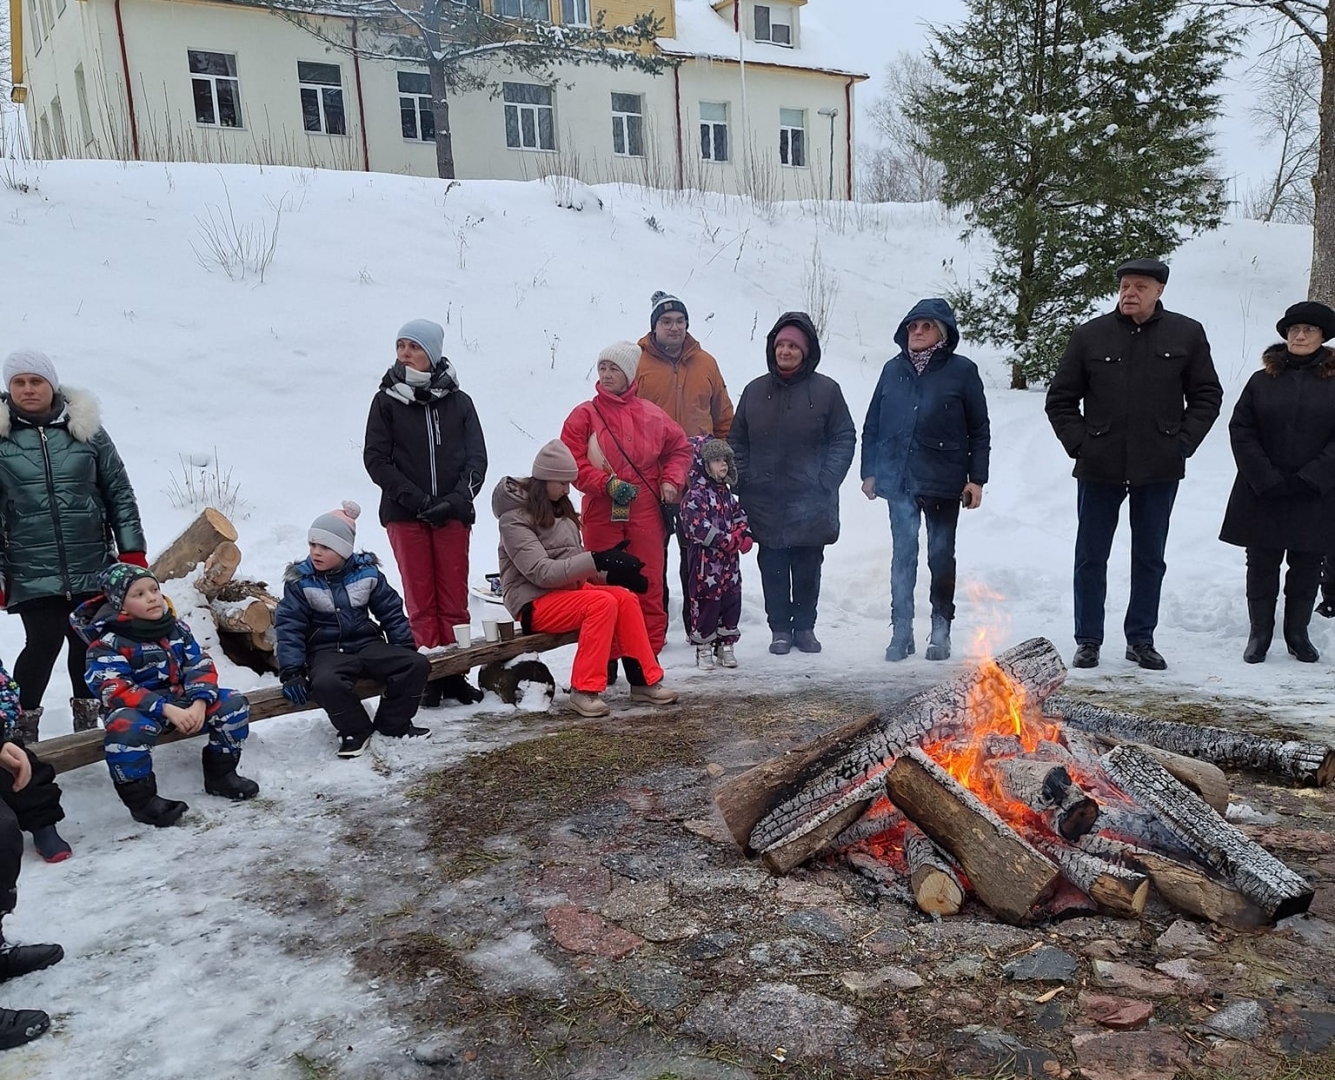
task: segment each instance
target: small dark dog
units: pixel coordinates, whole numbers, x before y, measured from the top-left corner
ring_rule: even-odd
[[[486,665],[479,671],[478,682],[483,689],[494,691],[506,704],[521,705],[528,711],[542,711],[549,707],[555,695],[555,681],[548,667],[539,660],[519,658],[508,663],[499,662]]]
[[[466,705],[478,703],[483,700],[484,694],[482,690],[472,686],[463,674],[449,676],[428,682],[422,696],[422,708],[440,708],[446,699],[453,700]]]

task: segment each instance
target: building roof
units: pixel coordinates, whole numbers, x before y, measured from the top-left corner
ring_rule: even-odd
[[[827,28],[811,5],[804,5],[800,14],[800,44],[798,49],[749,40],[745,42],[745,59],[750,63],[819,71],[862,80],[869,78],[868,74],[848,67],[848,52],[840,46],[838,36]],[[717,11],[710,0],[676,0],[676,37],[657,39],[657,46],[666,56],[736,62],[738,58],[738,39],[733,29],[731,4]]]

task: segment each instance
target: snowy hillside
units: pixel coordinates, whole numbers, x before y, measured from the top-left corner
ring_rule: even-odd
[[[464,183],[267,168],[66,163],[15,168],[27,191],[0,185],[0,354],[23,345],[50,351],[65,382],[95,391],[139,495],[152,550],[166,544],[193,516],[168,494],[183,459],[228,471],[245,505],[237,514],[246,576],[277,582],[287,561],[302,554],[309,520],[349,497],[363,503],[360,544],[389,555],[360,453],[366,412],[402,321],[427,316],[447,326],[447,349],[484,422],[492,462],[487,489],[504,473],[521,475],[572,407],[591,393],[593,358],[603,345],[646,332],[651,291],[668,288],[690,306],[692,330],[718,358],[734,396],[764,369],[763,336],[781,311],[808,306],[812,273],[836,290],[822,370],[840,382],[859,425],[897,323],[913,302],[982,265],[987,252],[958,244],[958,226],[934,207],[752,206],[744,201],[535,184]],[[6,986],[0,1004],[42,1006],[58,1016],[55,1033],[4,1060],[4,1075],[179,1077],[237,1075],[317,1044],[350,1015],[384,1016],[374,991],[352,981],[340,959],[288,963],[275,954],[283,923],[233,890],[232,873],[270,858],[325,869],[339,824],[321,806],[374,799],[387,815],[404,799],[404,777],[460,754],[471,715],[505,710],[494,701],[427,716],[439,735],[424,747],[392,747],[354,763],[334,761],[332,730],[318,713],[257,724],[242,769],[263,785],[262,805],[222,806],[198,793],[196,746],[169,747],[160,754],[163,790],[193,803],[187,827],[158,834],[130,823],[99,766],[63,778],[75,859],[52,868],[29,857],[12,930],[31,941],[54,935],[71,953],[63,965]],[[1110,565],[1108,660],[1071,680],[1091,687],[1142,684],[1256,704],[1281,721],[1330,733],[1335,627],[1315,620],[1322,663],[1299,666],[1276,647],[1266,665],[1244,666],[1243,554],[1215,540],[1233,470],[1225,429],[1228,412],[1284,307],[1303,295],[1308,234],[1300,229],[1239,223],[1189,245],[1174,258],[1168,305],[1205,321],[1226,388],[1225,415],[1190,465],[1174,517],[1158,643],[1171,667],[1146,674],[1119,659],[1129,556],[1123,532]],[[983,365],[992,413],[993,467],[982,508],[961,520],[958,654],[976,634],[1005,643],[1041,633],[1069,651],[1075,482],[1043,415],[1041,392],[1009,392],[1000,357],[972,345],[966,326],[962,350]],[[827,553],[819,626],[824,655],[769,657],[754,556],[748,560],[739,671],[697,676],[678,634],[663,656],[669,682],[685,691],[776,689],[830,679],[867,684],[937,675],[919,658],[891,671],[881,657],[887,639],[889,534],[883,503],[861,498],[856,467],[843,488],[844,538]],[[237,281],[199,264],[210,214],[227,215],[228,198],[238,227],[279,228],[266,276]],[[473,535],[474,578],[495,567],[495,525],[484,512]],[[60,669],[47,696],[49,734],[69,729]],[[11,665],[22,640],[17,618],[0,618],[0,656]],[[216,1038],[239,1013],[250,1026],[245,1038]],[[134,1024],[123,1024],[128,983],[137,983]],[[253,686],[254,676],[226,668],[224,682]],[[557,680],[568,677],[568,656],[555,657]],[[198,1072],[200,1054],[217,1063],[214,1072]],[[392,1047],[389,1028],[369,1041]]]

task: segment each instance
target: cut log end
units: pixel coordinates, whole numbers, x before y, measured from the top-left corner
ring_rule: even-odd
[[[922,867],[911,875],[911,886],[917,906],[925,913],[946,917],[958,914],[962,907],[965,899],[963,890],[954,876],[936,867]]]

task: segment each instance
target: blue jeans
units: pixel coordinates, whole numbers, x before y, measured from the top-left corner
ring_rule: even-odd
[[[1131,570],[1130,595],[1123,626],[1127,645],[1153,644],[1165,567],[1164,555],[1171,513],[1177,491],[1178,480],[1134,486],[1082,481],[1078,481],[1078,522],[1074,566],[1074,589],[1075,641],[1101,645],[1104,637],[1104,612],[1107,588],[1107,565],[1123,502],[1130,496]]]
[[[959,498],[920,497],[901,493],[888,500],[892,540],[891,585],[892,623],[897,633],[910,633],[915,611],[914,594],[917,577],[921,520],[926,519],[928,565],[930,576],[930,600],[933,613],[952,621],[955,613],[954,597],[956,578],[955,544],[960,507]]]

